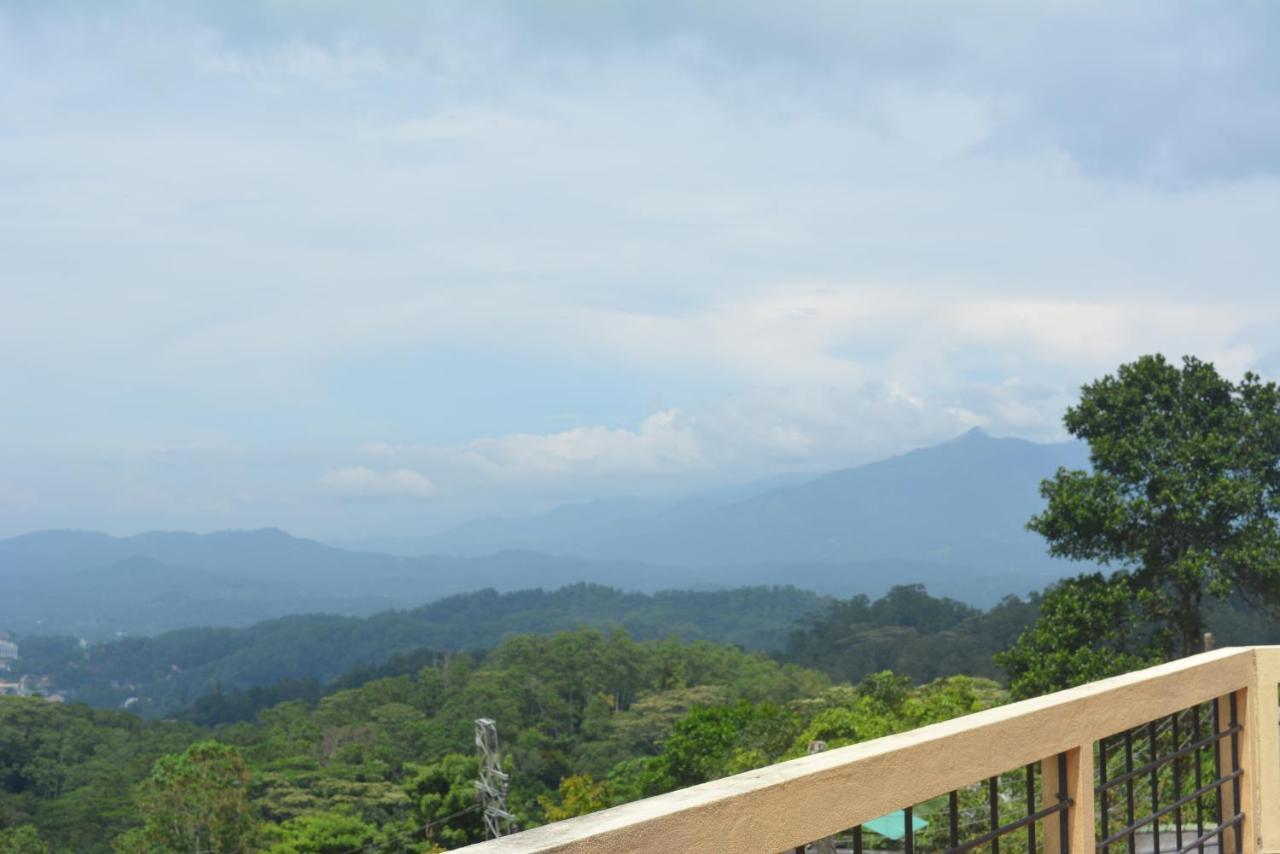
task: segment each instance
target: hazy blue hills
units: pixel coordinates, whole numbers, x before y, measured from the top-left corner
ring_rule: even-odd
[[[190,625],[241,625],[289,613],[317,611],[340,613],[368,613],[390,606],[388,598],[332,595],[286,583],[266,581],[189,567],[169,565],[144,556],[127,557],[93,568],[80,568],[63,572],[33,569],[27,560],[4,554],[0,558],[0,626],[21,633],[67,633],[92,639],[111,637],[118,633],[154,633]]]
[[[121,559],[143,557],[165,564],[221,572],[232,570],[238,575],[263,581],[285,582],[314,581],[321,583],[352,581],[352,573],[360,569],[389,570],[399,562],[393,556],[336,549],[311,540],[294,537],[276,528],[253,530],[222,531],[206,534],[183,532],[150,532],[128,537],[115,537],[95,532],[70,530],[41,531],[0,541],[0,572],[10,562],[28,558],[43,561],[47,570],[68,573],[93,569]]]
[[[616,538],[629,536],[633,531],[650,529],[694,513],[701,513],[777,489],[813,480],[817,474],[788,473],[769,478],[725,486],[680,499],[660,499],[625,496],[562,504],[543,514],[516,518],[487,517],[471,520],[438,535],[333,541],[336,546],[403,556],[442,554],[458,556],[481,556],[504,550],[533,551],[561,554],[585,554],[594,545]]]
[[[122,634],[148,634],[195,625],[245,625],[272,617],[303,613],[365,615],[393,608],[411,606],[487,587],[508,591],[539,586],[553,588],[584,581],[618,581],[629,588],[648,590],[684,586],[688,579],[670,567],[651,572],[637,565],[510,551],[476,558],[438,557],[403,558],[337,549],[276,531],[233,531],[207,535],[168,534],[118,538],[80,532],[43,532],[0,542],[0,626],[24,634],[70,634],[96,639]]]
[[[803,479],[750,494],[675,503],[619,501],[566,505],[541,516],[526,519],[477,521],[420,542],[431,553],[463,555],[522,548],[587,558],[696,566],[831,564],[952,566],[980,577],[1016,577],[1039,583],[1067,572],[1066,566],[1047,557],[1041,538],[1024,530],[1026,521],[1040,507],[1039,482],[1061,467],[1087,468],[1087,449],[1079,443],[1039,444],[1017,439],[994,438],[976,429],[952,441],[870,464]]]
[[[1026,572],[1032,568],[1050,570],[1042,539],[1024,530],[1027,519],[1040,507],[1039,482],[1061,466],[1082,467],[1088,464],[1085,448],[1077,443],[1042,445],[1015,439],[994,439],[977,429],[953,441],[875,463],[832,473],[797,486],[777,490],[663,524],[659,531],[649,530],[591,547],[585,553],[595,557],[625,555],[636,560],[683,563],[837,562],[889,560],[958,564],[995,572]]]
[[[986,607],[1008,593],[1025,593],[1079,568],[1047,557],[1040,539],[1024,530],[1025,521],[1041,506],[1037,484],[1061,465],[1078,468],[1088,462],[1080,444],[1038,444],[972,432],[949,442],[886,460],[821,476],[790,475],[669,503],[627,498],[567,505],[528,519],[477,521],[421,542],[433,553],[415,557],[339,548],[271,529],[211,533],[153,532],[125,538],[80,531],[43,531],[0,541],[0,625],[24,633],[71,633],[96,639],[124,633],[152,633],[192,625],[243,625],[284,614],[316,612],[364,615],[488,587],[504,591],[592,582],[628,590],[711,589],[785,583],[831,595],[882,594],[895,584],[924,583],[933,593]]]
[[[67,634],[97,640],[123,635],[154,634],[192,626],[241,626],[294,613],[360,616],[486,588],[509,591],[538,587],[550,589],[581,582],[608,584],[631,591],[651,592],[670,589],[719,590],[735,586],[772,585],[780,580],[804,589],[845,597],[859,592],[878,597],[896,583],[919,581],[945,595],[979,605],[991,604],[1012,591],[1024,592],[1032,587],[1015,578],[951,566],[895,561],[878,561],[856,564],[753,565],[740,567],[689,567],[596,561],[512,551],[478,558],[425,557],[385,564],[373,560],[359,575],[331,586],[315,578],[286,581],[262,581],[241,577],[232,566],[219,571],[166,564],[144,556],[122,558],[92,569],[57,572],[36,569],[20,555],[0,553],[0,626],[25,635]]]

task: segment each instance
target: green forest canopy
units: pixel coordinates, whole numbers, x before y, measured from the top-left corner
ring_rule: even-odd
[[[497,646],[506,638],[521,634],[545,634],[582,627],[621,628],[637,639],[675,637],[684,640],[706,639],[754,649],[782,650],[798,619],[820,613],[833,600],[789,587],[761,587],[714,591],[674,591],[649,594],[626,592],[598,585],[576,584],[553,591],[532,590],[502,594],[489,590],[451,597],[417,608],[360,618],[325,615],[305,615],[268,620],[245,628],[193,628],[81,647],[74,637],[20,637],[24,667],[30,672],[52,675],[54,685],[95,706],[117,706],[130,697],[139,698],[137,710],[154,715],[170,715],[217,688],[226,692],[273,686],[284,680],[329,681],[358,668],[378,667],[394,655],[423,649],[477,652]]]
[[[571,634],[510,637],[487,654],[401,653],[378,668],[363,668],[329,683],[303,681],[206,695],[180,721],[144,722],[132,714],[14,699],[3,704],[4,792],[0,819],[9,826],[32,825],[44,840],[66,850],[105,850],[110,838],[145,849],[149,809],[165,799],[144,797],[149,770],[161,756],[176,756],[210,738],[239,752],[248,771],[245,809],[254,816],[254,846],[285,846],[289,837],[388,840],[471,803],[473,718],[496,716],[516,779],[512,801],[526,826],[742,770],[802,752],[815,737],[832,744],[864,739],[997,702],[1003,694],[993,682],[963,678],[916,689],[910,677],[873,677],[864,688],[833,687],[827,674],[731,646],[671,639],[636,641],[623,634],[583,629]],[[958,666],[990,667],[988,647],[999,633],[985,628],[983,612],[906,587],[874,603],[859,598],[814,615],[789,638],[789,654],[801,659],[821,646],[821,637],[854,629],[874,651],[858,666],[937,664],[928,652],[913,654],[904,631],[928,646],[944,631],[952,644],[961,633],[979,636]],[[469,814],[433,828],[433,842],[451,845],[474,839],[480,825]],[[748,591],[718,595],[720,605],[741,601],[738,620],[760,596]],[[569,594],[599,597],[597,590],[578,588]],[[847,660],[841,653],[817,664]],[[732,625],[732,613],[715,618]],[[260,644],[254,654],[273,655]]]
[[[867,739],[1004,702],[1008,694],[994,680],[956,672],[991,673],[990,654],[1034,617],[1037,604],[1011,599],[985,613],[905,586],[874,602],[861,597],[831,605],[793,631],[784,661],[730,645],[671,639],[634,640],[622,631],[581,630],[507,638],[485,654],[412,651],[332,681],[302,680],[207,695],[174,721],[145,720],[135,714],[19,698],[0,698],[0,850],[110,851],[156,850],[170,809],[192,819],[187,831],[204,846],[231,833],[245,851],[346,851],[376,842],[382,851],[423,851],[471,842],[480,832],[474,813],[472,728],[475,717],[496,717],[513,783],[512,804],[523,826],[550,821],[799,755],[816,739],[834,745]],[[1277,627],[1257,615],[1225,611],[1211,618],[1228,641],[1274,639]],[[223,787],[210,793],[191,781]]]
[[[801,754],[818,737],[833,745],[868,738],[998,703],[1004,693],[991,681],[958,676],[915,689],[908,678],[880,675],[858,688],[834,686],[825,674],[721,644],[667,640],[634,641],[622,632],[582,631],[510,638],[479,663],[460,653],[407,675],[381,678],[324,696],[313,704],[294,700],[261,711],[255,719],[210,728],[176,721],[144,721],[131,714],[22,698],[0,698],[0,827],[32,826],[43,841],[62,851],[107,851],[113,838],[126,850],[145,850],[166,809],[209,817],[189,832],[216,838],[218,815],[230,817],[248,850],[329,850],[295,846],[296,838],[378,839],[382,850],[423,851],[433,844],[452,846],[479,838],[479,821],[473,811],[432,827],[431,839],[413,830],[471,804],[473,720],[481,716],[496,717],[513,778],[511,804],[523,826],[663,791]],[[196,779],[225,787],[212,794],[198,789]],[[234,752],[207,748],[209,740]]]

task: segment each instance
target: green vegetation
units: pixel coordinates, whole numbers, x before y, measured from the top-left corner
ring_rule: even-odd
[[[253,836],[255,820],[248,803],[247,788],[251,775],[240,752],[216,741],[202,741],[189,747],[181,754],[164,756],[156,762],[150,775],[138,785],[135,798],[137,810],[145,822],[117,839],[116,847],[120,852],[183,851],[245,851]]]
[[[1133,593],[1133,607],[1126,621],[1148,627],[1151,641],[1165,657],[1197,651],[1205,627],[1204,598],[1225,599],[1234,592],[1273,607],[1280,587],[1280,388],[1249,373],[1238,384],[1220,376],[1212,365],[1186,356],[1180,369],[1158,355],[1143,357],[1082,388],[1080,403],[1068,409],[1063,422],[1073,435],[1089,443],[1092,471],[1062,469],[1041,487],[1048,506],[1028,526],[1045,537],[1054,556],[1119,565],[1122,571],[1106,582]],[[1116,599],[1097,580],[1088,586],[1106,599]],[[1026,641],[1030,648],[1045,651],[1033,636]]]
[[[914,688],[910,679],[879,673],[856,686],[833,685],[824,674],[709,641],[633,640],[623,633],[585,629],[551,636],[510,638],[478,661],[465,654],[440,656],[411,674],[367,679],[356,688],[330,687],[315,701],[291,700],[260,711],[255,719],[210,728],[182,722],[144,721],[132,714],[0,697],[0,841],[16,851],[44,844],[57,851],[162,850],[336,852],[376,843],[379,851],[424,851],[464,844],[482,835],[474,800],[473,720],[484,715],[498,719],[506,762],[512,774],[511,805],[523,827],[562,818],[803,754],[814,739],[837,746],[1001,703],[1004,691],[988,680],[957,676]]]
[[[38,832],[34,826],[28,824],[0,830],[0,854],[48,854],[49,848],[40,837]]]
[[[1107,669],[1132,639],[1114,618],[1127,600],[1102,576],[1064,584],[1026,602],[1012,598],[984,613],[906,586],[873,603],[862,597],[834,604],[793,633],[786,664],[758,652],[703,641],[633,640],[626,634],[585,628],[569,634],[510,637],[487,653],[408,652],[326,683],[306,680],[205,696],[179,720],[146,721],[135,714],[0,697],[0,852],[200,850],[345,853],[365,845],[391,853],[457,847],[483,836],[474,798],[473,721],[482,715],[498,719],[506,767],[512,774],[511,806],[523,827],[564,818],[804,754],[815,741],[834,748],[1003,703],[1008,693],[982,676],[947,674],[945,668],[994,674],[989,655],[1043,614],[1024,637],[1063,637],[1059,655],[1019,672],[1015,648],[1003,658],[1021,695]],[[1276,625],[1233,609],[1229,601],[1209,620],[1274,637]],[[961,793],[978,804],[983,793]]]
[[[1027,601],[1011,596],[985,612],[953,600],[932,597],[918,584],[895,587],[887,595],[873,602],[863,595],[832,603],[825,612],[805,620],[803,626],[792,633],[784,656],[787,661],[821,670],[836,680],[856,682],[873,673],[888,670],[922,682],[957,673],[997,679],[999,672],[991,659],[995,653],[1008,647],[1036,618],[1039,609],[1038,596]]]
[[[766,650],[781,649],[797,619],[822,610],[828,599],[789,587],[760,587],[708,592],[676,591],[653,594],[629,593],[597,585],[577,584],[551,592],[533,590],[504,594],[488,590],[449,598],[407,611],[391,611],[365,618],[313,615],[275,619],[244,628],[194,628],[80,648],[73,638],[21,638],[24,666],[31,672],[52,675],[54,684],[93,706],[117,706],[130,697],[138,698],[135,710],[154,716],[173,714],[209,692],[260,689],[280,692],[278,699],[316,699],[315,682],[327,682],[355,669],[378,666],[396,654],[420,649],[482,651],[518,634],[543,634],[589,626],[605,629],[621,628],[638,639],[676,637],[685,640],[703,639]]]
[[[147,775],[160,756],[181,751],[200,737],[197,728],[188,725],[147,723],[127,713],[96,710],[83,706],[61,706],[36,699],[0,697],[0,828],[13,829],[34,823],[45,842],[56,842],[59,850],[79,851],[105,850],[104,842],[138,823],[130,799],[130,789]]]
[[[1280,388],[1249,373],[1237,384],[1220,376],[1212,365],[1186,356],[1180,369],[1158,355],[1143,357],[1082,388],[1081,400],[1063,418],[1070,433],[1089,442],[1091,471],[1061,469],[1041,486],[1048,506],[1027,525],[1044,536],[1053,555],[1121,567],[1109,576],[1094,572],[1061,582],[1045,593],[1040,616],[996,662],[1008,671],[1012,693],[1019,698],[1061,689],[1199,650],[1205,628],[1222,626],[1224,639],[1256,643],[1274,638],[1280,576]]]
[[[1132,613],[1135,593],[1129,576],[1119,572],[1109,578],[1098,572],[1063,581],[1051,588],[1042,599],[1038,621],[1023,633],[1012,647],[995,655],[995,662],[1008,673],[1010,691],[1015,698],[1027,698],[1148,666],[1163,660],[1160,650],[1152,643],[1149,632],[1135,622]]]
[[[803,620],[792,633],[787,650],[776,658],[823,672],[836,681],[857,682],[876,672],[890,670],[923,682],[958,673],[997,679],[998,671],[992,662],[992,653],[1007,646],[1036,618],[1037,598],[1026,603],[1012,596],[985,613],[951,600],[932,597],[917,585],[894,588],[886,596],[873,602],[863,597],[830,603],[826,611]],[[232,691],[217,688],[178,713],[182,719],[209,726],[251,719],[261,710],[288,700],[301,700],[313,706],[321,697],[378,679],[417,674],[422,668],[437,666],[448,654],[424,649],[395,655],[379,666],[358,668],[327,684],[315,679],[285,680],[271,686]]]

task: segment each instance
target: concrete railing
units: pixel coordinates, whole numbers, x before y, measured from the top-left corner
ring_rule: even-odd
[[[1157,851],[1176,851],[1175,844],[1195,851],[1197,837],[1224,852],[1280,852],[1280,719],[1276,692],[1280,681],[1280,646],[1221,649],[1035,699],[1014,703],[891,736],[799,758],[469,847],[476,854],[508,852],[768,852],[798,851],[808,844],[947,795],[954,817],[957,790],[1026,769],[1028,784],[1044,809],[1028,804],[1019,825],[1034,850],[1088,854],[1109,835],[1137,832],[1146,815],[1146,833],[1166,834]],[[1135,817],[1133,784],[1149,778],[1156,794]],[[953,816],[950,843],[933,846],[935,850],[975,850],[982,837],[957,840]],[[1150,731],[1150,762],[1135,764],[1133,745]],[[1107,766],[1127,757],[1127,772],[1107,778]],[[1204,822],[1204,799],[1222,813]],[[1126,800],[1129,814],[1104,822]],[[992,811],[998,816],[996,783],[991,781]],[[1130,839],[1112,843],[1112,851],[1124,851]],[[1189,817],[1199,808],[1199,825]],[[1193,713],[1197,730],[1188,730]]]

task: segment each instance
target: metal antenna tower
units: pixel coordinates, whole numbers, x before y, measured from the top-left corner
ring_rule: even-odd
[[[501,770],[497,728],[495,721],[487,718],[475,719],[475,741],[481,760],[479,777],[476,782],[477,798],[481,807],[486,830],[486,838],[497,838],[512,832],[513,815],[507,811],[506,801],[510,776]]]

